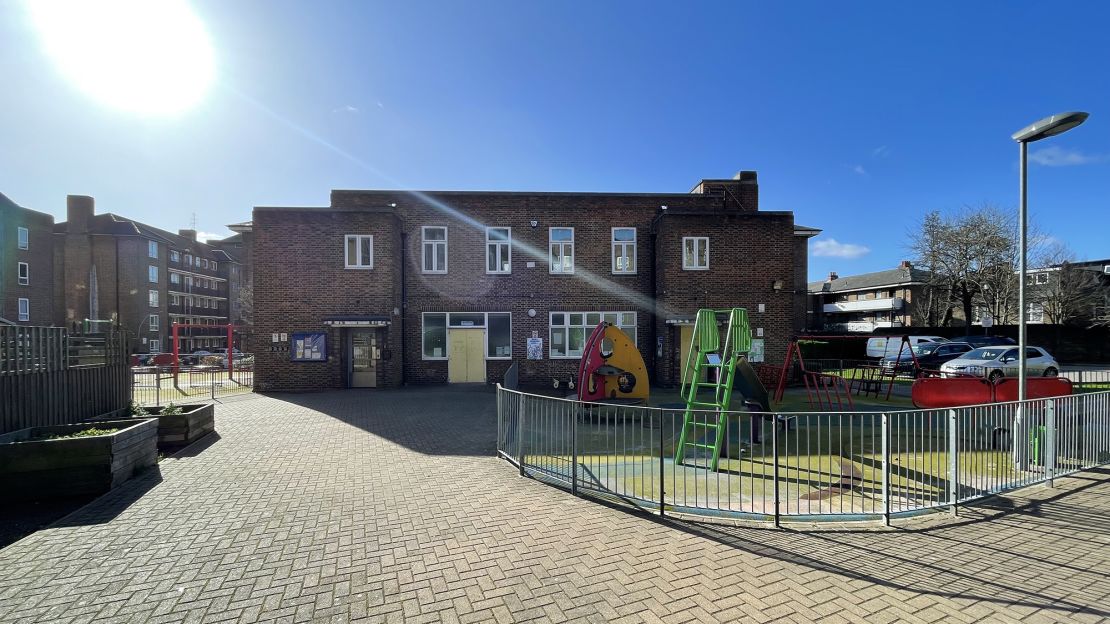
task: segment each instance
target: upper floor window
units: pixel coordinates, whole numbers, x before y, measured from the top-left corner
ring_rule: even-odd
[[[492,274],[506,274],[511,273],[511,228],[505,227],[486,227],[486,253],[487,263],[486,272]]]
[[[1042,303],[1029,303],[1027,306],[1026,321],[1037,323],[1043,322],[1044,315]]]
[[[184,256],[184,264],[189,265],[193,264],[192,263],[192,257],[189,253]]]
[[[611,239],[612,257],[612,274],[633,274],[637,273],[636,264],[636,229],[628,227],[613,227]]]
[[[202,263],[202,258],[198,256],[194,257],[194,264],[196,267],[200,267]]]
[[[373,269],[373,235],[345,235],[345,268],[362,269]]]
[[[158,243],[155,241],[148,241],[148,257],[153,258],[158,258]]]
[[[18,298],[18,321],[29,321],[29,298]]]
[[[29,264],[25,262],[18,262],[18,285],[29,285]]]
[[[159,291],[154,289],[148,290],[148,303],[150,307],[159,307]]]
[[[574,273],[574,227],[551,227],[549,231],[549,245],[550,273],[555,274],[561,273],[566,274]]]
[[[1031,273],[1027,275],[1027,285],[1040,285],[1047,284],[1049,280],[1048,273],[1042,272],[1038,273]]]
[[[214,271],[218,270],[217,269],[217,261],[211,261],[210,266],[210,268]]]
[[[709,268],[709,237],[683,237],[683,270],[705,270]]]
[[[180,261],[181,255],[179,251],[174,250],[170,252],[170,259],[172,262],[179,263]]]
[[[160,316],[156,314],[151,314],[153,315],[149,315],[148,319],[149,331],[158,331],[160,322]]]
[[[174,294],[172,295],[171,296],[171,305],[177,306],[180,305],[180,299],[179,295]]]
[[[17,238],[18,248],[22,250],[27,250],[29,247],[29,230],[25,227],[17,227]]]
[[[158,267],[151,264],[148,268],[148,278],[149,282],[154,283],[158,283],[159,279],[158,272]]]
[[[176,273],[169,273],[169,280],[171,284],[180,284],[181,278],[180,274]]]
[[[191,287],[193,284],[193,280],[192,276],[191,276],[186,275],[184,279],[185,279],[185,283],[186,287]]]
[[[442,226],[423,226],[422,231],[422,269],[424,273],[447,273],[447,228]]]

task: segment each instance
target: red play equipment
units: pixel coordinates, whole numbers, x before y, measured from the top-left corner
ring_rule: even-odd
[[[179,329],[198,328],[209,329],[218,328],[226,328],[227,342],[227,368],[228,378],[232,380],[232,375],[234,367],[234,333],[238,327],[230,324],[224,325],[209,325],[193,324],[173,323],[171,327],[173,363],[173,371],[176,387],[177,381],[177,376],[180,366],[179,341],[180,336]]]

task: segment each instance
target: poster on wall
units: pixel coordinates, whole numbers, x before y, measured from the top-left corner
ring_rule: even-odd
[[[756,363],[764,362],[764,350],[765,346],[764,339],[751,339],[751,347],[748,356],[749,362]]]
[[[543,342],[542,338],[534,337],[527,338],[527,359],[532,360],[543,360]]]
[[[314,361],[326,361],[327,357],[326,344],[326,332],[301,332],[291,334],[291,361],[309,362]]]

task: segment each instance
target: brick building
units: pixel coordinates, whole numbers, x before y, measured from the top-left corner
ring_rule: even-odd
[[[53,320],[53,309],[54,277],[52,236],[54,221],[51,215],[28,209],[16,204],[0,193],[0,323],[10,323],[20,325],[51,325]]]
[[[636,340],[655,383],[676,384],[697,308],[747,307],[767,360],[782,359],[789,339],[803,324],[807,238],[817,230],[795,226],[792,212],[759,212],[756,173],[743,171],[731,180],[703,180],[689,193],[648,194],[622,193],[332,191],[330,207],[257,207],[252,219],[256,385],[259,390],[292,390],[427,383],[500,381],[511,363],[518,362],[522,383],[546,383],[575,376],[584,339],[601,319],[616,323]]]
[[[913,267],[911,262],[903,261],[898,268],[870,273],[842,277],[833,272],[826,280],[809,283],[809,329],[869,333],[877,328],[914,326],[915,319],[924,316],[918,302],[924,301],[923,292],[928,287],[929,273]]]
[[[180,348],[185,351],[226,346],[226,329],[218,327],[229,323],[229,299],[237,298],[236,282],[229,282],[229,275],[237,274],[239,262],[233,255],[215,246],[199,242],[194,230],[181,230],[175,234],[114,214],[95,214],[93,197],[67,196],[67,221],[54,225],[54,320],[56,324],[73,327],[87,319],[115,321],[135,334],[134,347],[141,352],[170,351],[171,323],[187,323],[202,326],[183,330]]]

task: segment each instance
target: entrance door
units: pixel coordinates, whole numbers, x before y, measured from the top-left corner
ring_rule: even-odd
[[[679,336],[680,344],[679,355],[680,359],[679,366],[680,376],[678,380],[679,384],[685,377],[690,348],[694,333],[694,324],[679,325]],[[706,369],[702,369],[701,375],[702,379],[698,381],[705,381],[706,373]]]
[[[352,330],[350,348],[351,374],[350,387],[377,387],[377,372],[376,368],[379,358],[378,335],[377,330]]]
[[[486,378],[484,350],[485,346],[485,330],[480,328],[470,329],[464,329],[450,328],[449,333],[449,346],[448,379],[449,383],[464,383],[473,382],[484,383]]]

